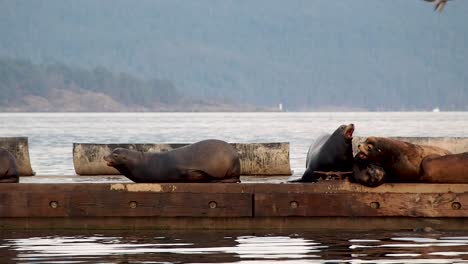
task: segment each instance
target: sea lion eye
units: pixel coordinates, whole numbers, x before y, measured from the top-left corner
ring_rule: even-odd
[[[372,145],[368,145],[367,148],[369,151],[372,150]]]
[[[114,154],[112,155],[114,158],[118,158],[118,154]]]

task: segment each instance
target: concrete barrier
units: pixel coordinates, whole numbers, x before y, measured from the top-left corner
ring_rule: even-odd
[[[30,161],[28,145],[28,137],[0,137],[0,146],[10,152],[16,159],[18,170],[20,176],[32,176],[36,174],[32,169]]]
[[[231,145],[237,150],[240,156],[241,168],[241,175],[291,175],[289,159],[289,143],[232,143]],[[73,148],[73,161],[76,174],[81,175],[116,175],[120,174],[116,169],[109,167],[103,159],[103,157],[111,153],[113,149],[119,147],[131,149],[144,152],[161,152],[171,150],[188,144],[101,144],[79,143],[74,143]]]

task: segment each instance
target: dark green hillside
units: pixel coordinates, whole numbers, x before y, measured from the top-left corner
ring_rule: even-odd
[[[117,103],[127,106],[135,105],[144,108],[153,109],[162,104],[176,104],[181,98],[174,86],[170,82],[162,80],[154,80],[146,81],[127,74],[115,74],[103,67],[98,67],[93,70],[87,70],[77,67],[70,67],[62,64],[40,65],[36,65],[27,61],[7,59],[0,59],[0,92],[2,96],[0,99],[1,106],[10,105],[18,105],[25,104],[24,97],[43,98],[43,100],[54,100],[58,92],[68,91],[74,93],[70,95],[76,96],[75,101],[79,101],[81,94],[91,93],[96,94],[106,95]],[[67,98],[71,100],[74,98]]]

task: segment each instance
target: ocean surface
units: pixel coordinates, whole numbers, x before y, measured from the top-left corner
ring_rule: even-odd
[[[368,112],[351,113],[344,113],[0,113],[0,137],[27,136],[29,140],[29,148],[32,167],[38,175],[74,175],[72,156],[73,143],[190,143],[211,138],[221,139],[230,142],[246,143],[259,142],[290,142],[290,160],[292,169],[296,172],[305,171],[305,157],[310,144],[323,133],[331,133],[342,124],[355,123],[355,136],[392,136],[463,137],[468,136],[468,112]]]
[[[402,232],[313,232],[291,231],[286,233],[273,230],[266,233],[253,230],[196,232],[130,231],[32,231],[20,230],[14,231],[0,230],[0,263],[273,263],[468,263],[468,232],[437,232],[421,233],[409,231]],[[290,142],[290,156],[292,169],[299,173],[304,170],[306,153],[309,146],[320,134],[333,132],[341,124],[355,123],[355,136],[393,136],[468,137],[468,112],[361,112],[357,113],[0,113],[0,137],[28,136],[31,163],[38,176],[45,175],[75,175],[72,160],[72,143],[190,143],[209,138],[216,138],[231,142]]]

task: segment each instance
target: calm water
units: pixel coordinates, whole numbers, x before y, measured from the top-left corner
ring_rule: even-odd
[[[132,232],[126,231],[100,232],[60,232],[55,230],[36,232],[0,231],[0,263],[269,263],[273,262],[290,263],[468,263],[468,233],[440,233],[436,231],[429,233],[403,232],[393,233],[376,232],[366,233],[305,233],[300,231],[287,233],[279,232],[261,233],[249,231],[227,232],[210,231],[201,233],[185,232],[170,233],[158,231]],[[223,139],[230,142],[291,142],[291,166],[296,171],[303,171],[307,149],[312,141],[322,133],[331,132],[343,123],[354,123],[356,127],[355,136],[446,136],[463,137],[468,136],[468,113],[441,113],[175,113],[63,114],[59,113],[49,114],[0,114],[0,136],[28,136],[33,169],[40,175],[74,174],[72,163],[72,142],[109,143],[188,143],[210,138]]]
[[[229,142],[290,142],[290,156],[292,169],[297,172],[303,172],[305,165],[305,158],[309,146],[319,134],[332,132],[341,124],[354,123],[356,127],[355,136],[468,136],[468,112],[442,112],[436,113],[429,112],[425,113],[84,113],[40,113],[36,114],[26,113],[0,113],[0,136],[29,136],[31,164],[38,175],[75,175],[72,162],[72,143],[188,143],[210,138],[222,139]]]
[[[255,233],[209,232],[198,233],[186,232],[169,233],[158,231],[134,232],[114,232],[101,233],[60,233],[52,235],[34,232],[0,233],[0,252],[3,262],[30,263],[273,263],[397,263],[468,263],[468,236],[451,233],[440,233],[422,234],[410,232],[388,233],[342,233],[338,234],[328,233],[299,233],[279,234],[269,233],[259,234]]]

